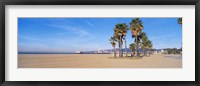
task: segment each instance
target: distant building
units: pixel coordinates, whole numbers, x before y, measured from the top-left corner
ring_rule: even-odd
[[[154,50],[153,53],[154,54],[167,54],[168,53],[166,49],[156,49],[158,50]]]
[[[169,52],[165,49],[162,49],[161,52],[161,54],[167,54]]]
[[[103,53],[103,50],[98,50],[98,53]]]
[[[77,54],[80,54],[82,52],[80,51],[76,51]]]
[[[94,53],[99,54],[108,54],[113,52],[113,50],[112,49],[108,49],[102,50],[103,49],[99,49],[95,51],[94,52]]]

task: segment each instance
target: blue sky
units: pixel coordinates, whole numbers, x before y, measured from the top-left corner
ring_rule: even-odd
[[[21,52],[73,52],[79,50],[83,51],[87,51],[101,49],[112,49],[112,47],[109,41],[109,38],[113,35],[113,31],[114,27],[117,23],[126,23],[129,25],[130,21],[135,18],[18,18],[18,51]],[[153,45],[153,48],[159,49],[164,48],[181,48],[182,38],[182,30],[181,26],[177,22],[177,18],[139,18],[143,21],[144,27],[143,31],[147,33],[148,38],[152,41]],[[128,45],[134,41],[131,36],[130,30],[127,35],[127,45]]]

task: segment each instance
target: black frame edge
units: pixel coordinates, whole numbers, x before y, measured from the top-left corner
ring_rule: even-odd
[[[200,56],[198,52],[199,52],[200,46],[198,44],[200,43],[198,39],[200,38],[200,32],[199,34],[200,30],[199,31],[200,27],[200,23],[199,25],[200,21],[200,1],[198,1],[195,5],[195,74],[196,78],[195,76],[195,82],[197,86],[199,85],[199,71],[200,73],[199,69],[200,71],[199,64],[200,66],[199,62],[200,62],[199,56]]]
[[[195,45],[195,77],[195,83],[191,81],[182,82],[178,81],[170,82],[161,81],[157,82],[151,82],[145,81],[133,82],[127,81],[129,82],[121,82],[111,81],[113,82],[107,81],[95,81],[91,82],[87,81],[86,82],[80,81],[77,82],[71,81],[62,82],[58,81],[53,82],[49,81],[26,81],[28,82],[22,81],[5,81],[5,5],[103,5],[122,5],[120,4],[127,5],[139,5],[137,4],[146,5],[195,5],[195,44],[199,44],[199,42],[198,38],[200,38],[200,34],[198,34],[199,32],[200,26],[199,21],[200,23],[200,1],[198,0],[162,0],[164,1],[154,0],[149,1],[147,0],[121,0],[115,0],[117,2],[113,3],[114,0],[108,0],[109,1],[103,0],[104,1],[96,0],[98,1],[86,0],[82,1],[78,0],[57,0],[59,1],[51,0],[40,0],[42,1],[34,0],[9,0],[5,1],[3,0],[1,1],[0,2],[0,38],[1,38],[0,43],[0,47],[1,51],[0,54],[1,55],[0,60],[0,85],[5,86],[31,86],[35,85],[40,86],[49,86],[47,85],[56,86],[62,86],[66,85],[71,86],[77,86],[81,85],[92,86],[94,85],[99,86],[101,85],[106,86],[114,85],[119,86],[145,86],[156,86],[154,85],[161,86],[159,85],[166,86],[199,86],[199,63],[200,61],[198,57],[199,57],[199,54],[197,53],[199,50],[199,45]],[[134,4],[129,2],[135,2]]]
[[[6,3],[7,4],[24,5],[194,5],[200,0],[6,0],[5,4]]]
[[[63,81],[65,82],[61,81],[52,81],[54,82],[50,81],[7,81],[2,85],[7,86],[33,86],[37,85],[38,86],[66,86],[64,85],[69,86],[82,86],[80,85],[87,86],[113,86],[111,85],[116,86],[195,86],[196,84],[190,81],[184,81],[186,82],[180,81],[174,81],[170,82],[166,81],[151,81],[153,82],[149,81]]]
[[[1,69],[0,74],[0,82],[3,83],[5,82],[5,1],[1,0],[3,1],[0,1],[0,11],[1,9],[0,14],[0,39],[1,37],[0,44],[0,50],[1,48],[0,53],[1,57],[0,58],[0,62],[1,60],[0,65],[0,71]]]

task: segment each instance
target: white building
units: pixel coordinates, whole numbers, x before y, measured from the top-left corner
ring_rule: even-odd
[[[167,54],[167,50],[160,49],[162,50],[157,50],[153,51],[153,54]]]
[[[82,52],[80,51],[76,51],[76,53],[80,54]]]

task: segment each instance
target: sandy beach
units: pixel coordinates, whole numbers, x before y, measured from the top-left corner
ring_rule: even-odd
[[[162,54],[152,55],[149,57],[143,57],[140,59],[136,59],[131,57],[127,57],[119,58],[120,57],[114,58],[112,54],[18,54],[18,68],[182,68],[182,60],[180,55],[164,55]]]

